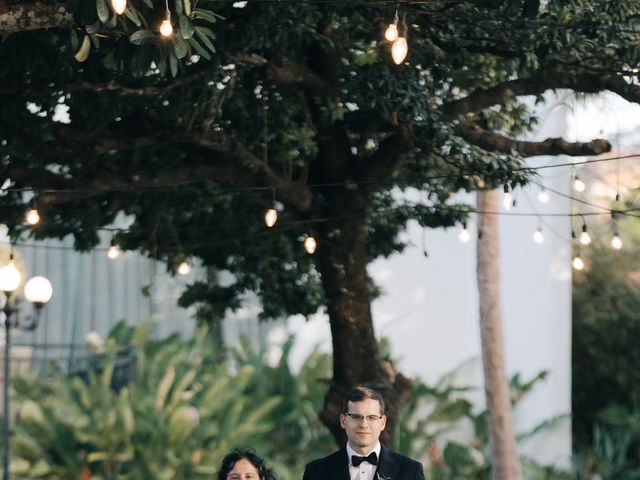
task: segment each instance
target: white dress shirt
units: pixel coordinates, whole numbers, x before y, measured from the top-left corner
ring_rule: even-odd
[[[372,452],[375,452],[378,458],[378,463],[380,457],[381,445],[378,441],[373,450],[367,452],[363,455],[361,455],[353,450],[347,442],[346,448],[348,459],[349,470],[350,476],[350,480],[374,480],[374,476],[378,465],[372,465],[367,461],[363,461],[359,466],[355,467],[351,464],[351,459],[352,455],[367,456]]]

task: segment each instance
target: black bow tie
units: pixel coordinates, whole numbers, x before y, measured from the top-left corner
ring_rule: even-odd
[[[367,456],[362,456],[352,455],[351,460],[353,466],[355,467],[359,466],[362,462],[366,461],[372,465],[377,465],[378,461],[376,451],[372,452]]]

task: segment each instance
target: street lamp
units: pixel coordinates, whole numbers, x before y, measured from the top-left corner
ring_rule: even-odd
[[[9,264],[0,268],[0,290],[4,293],[5,303],[1,313],[4,313],[5,341],[3,370],[4,374],[3,385],[3,480],[9,480],[9,391],[10,381],[9,358],[10,336],[11,328],[18,328],[26,330],[32,330],[36,328],[42,309],[52,296],[52,287],[50,281],[42,276],[35,276],[28,280],[24,287],[24,295],[28,301],[34,304],[34,313],[21,319],[18,314],[17,298],[15,298],[15,293],[21,283],[22,276],[15,264],[11,253]]]

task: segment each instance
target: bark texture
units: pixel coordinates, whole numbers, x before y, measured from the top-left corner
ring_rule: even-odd
[[[512,419],[511,397],[506,374],[504,355],[504,343],[501,314],[498,225],[498,190],[477,192],[478,211],[482,212],[478,216],[479,239],[477,245],[477,275],[480,309],[480,327],[486,402],[488,411],[489,434],[492,458],[492,480],[521,480],[521,471]]]

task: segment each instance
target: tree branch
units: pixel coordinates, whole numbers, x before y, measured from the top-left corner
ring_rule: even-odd
[[[386,137],[380,144],[378,149],[368,158],[363,166],[363,171],[367,172],[366,180],[378,180],[388,178],[396,169],[405,157],[405,154],[409,152],[413,144],[410,125],[402,124],[397,127],[394,133]]]
[[[636,103],[640,102],[640,86],[630,84],[621,77],[614,75],[587,73],[572,74],[568,72],[554,71],[524,79],[518,79],[506,82],[487,89],[476,91],[464,98],[447,103],[442,108],[444,118],[449,120],[466,113],[475,112],[502,103],[517,96],[534,95],[541,94],[548,90],[564,88],[587,93],[597,93],[603,90],[608,90],[619,95],[629,101]]]
[[[38,199],[38,203],[61,203],[90,197],[104,193],[118,191],[136,191],[210,181],[228,181],[250,188],[276,188],[280,201],[300,211],[308,210],[311,205],[311,192],[305,185],[280,177],[264,162],[254,155],[241,144],[222,132],[201,133],[183,132],[162,133],[141,137],[118,137],[95,139],[81,132],[62,127],[58,136],[68,147],[59,146],[50,150],[51,155],[60,155],[65,148],[68,153],[84,149],[88,154],[103,155],[118,151],[137,150],[151,148],[174,148],[207,156],[206,164],[193,163],[177,170],[173,168],[152,173],[137,171],[126,177],[110,177],[102,174],[93,181],[74,181],[49,172],[41,176],[32,174],[34,170],[12,164],[1,171],[1,175],[14,181],[28,183],[33,188],[45,192]],[[47,145],[41,150],[46,151]],[[51,190],[66,190],[61,192]]]
[[[64,4],[59,4],[51,5],[39,2],[28,4],[7,5],[3,2],[0,2],[0,34],[9,34],[23,31],[57,27],[69,27],[74,25],[74,19],[72,14],[68,12]]]
[[[477,125],[470,122],[463,122],[456,129],[456,133],[468,142],[487,151],[494,151],[508,153],[515,151],[524,157],[529,157],[543,155],[568,155],[572,156],[597,155],[610,151],[612,145],[605,139],[596,139],[586,143],[580,142],[568,142],[561,138],[550,138],[540,142],[520,141],[492,132],[483,129]]]

